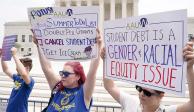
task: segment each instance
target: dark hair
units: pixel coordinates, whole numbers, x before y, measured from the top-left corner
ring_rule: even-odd
[[[86,79],[86,78],[83,67],[80,63],[81,62],[68,62],[64,64],[72,67],[74,72],[81,77],[80,78],[78,81],[79,86],[83,84],[84,84],[84,83]]]
[[[89,46],[85,48],[84,52],[87,52],[92,50],[92,48],[93,47]]]
[[[32,69],[32,59],[28,58],[21,58],[20,61],[25,67],[28,66],[29,66],[30,70]]]

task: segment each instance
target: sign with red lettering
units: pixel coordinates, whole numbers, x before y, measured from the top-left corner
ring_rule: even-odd
[[[80,7],[57,7],[35,8],[31,8],[28,10],[28,14],[30,22],[37,38],[38,39],[38,43],[42,49],[45,55],[48,59],[55,60],[87,60],[91,59],[96,58],[98,53],[96,41],[96,29],[98,25],[99,9],[98,7],[94,6],[84,6]]]
[[[161,91],[173,93],[179,95],[184,95],[185,89],[185,79],[186,69],[185,64],[183,60],[182,54],[182,50],[187,40],[186,29],[187,19],[187,15],[186,10],[181,10],[177,11],[174,11],[142,16],[128,18],[111,21],[106,21],[104,27],[104,37],[106,52],[105,70],[106,78],[109,78],[117,80],[124,81],[137,85],[150,88]]]

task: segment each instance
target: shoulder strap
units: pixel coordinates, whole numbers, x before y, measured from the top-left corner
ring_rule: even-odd
[[[62,82],[60,81],[58,82],[57,82],[53,89],[52,89],[50,98],[48,104],[41,112],[47,112],[47,109],[51,102],[53,98],[55,93],[56,93],[57,89],[57,86],[60,85],[58,84]]]
[[[54,97],[54,95],[58,90],[57,91],[57,87],[61,82],[60,80],[59,83],[58,81],[54,87],[51,92],[51,96],[49,100],[48,104],[49,106],[51,102],[53,97]]]

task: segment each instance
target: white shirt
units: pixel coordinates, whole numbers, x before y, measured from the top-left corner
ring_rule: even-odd
[[[142,109],[140,103],[139,98],[123,92],[121,90],[120,95],[120,103],[124,112],[142,112]],[[156,112],[176,112],[176,110],[177,106],[173,105],[174,106],[167,106],[169,107],[161,105],[160,105]]]

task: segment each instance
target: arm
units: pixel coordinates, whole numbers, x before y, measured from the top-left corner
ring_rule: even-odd
[[[194,112],[194,71],[193,67],[194,61],[194,53],[193,46],[193,42],[188,42],[184,48],[183,51],[183,56],[185,61],[186,59],[187,63],[187,77],[188,87],[189,91],[190,101],[184,104],[177,107],[177,112]]]
[[[13,78],[13,74],[8,67],[6,62],[2,60],[4,59],[1,58],[1,63],[3,72],[8,76],[11,78]]]
[[[84,94],[84,99],[86,104],[89,105],[91,100],[92,94],[93,93],[96,80],[96,75],[97,69],[99,65],[100,61],[100,56],[96,57],[98,58],[92,60],[90,64],[90,66],[87,76],[87,78],[83,86]],[[98,49],[98,53],[100,53],[100,50],[102,45],[100,44],[102,44],[101,40],[102,42],[99,30],[97,28],[97,39]]]
[[[57,75],[55,74],[50,62],[49,63],[49,59],[48,61],[47,59],[43,53],[43,52],[39,46],[35,37],[33,35],[33,39],[34,43],[38,46],[37,47],[39,57],[39,59],[41,66],[42,69],[49,84],[50,89],[52,90],[56,84],[56,83],[60,81],[60,79],[59,75]]]
[[[103,75],[103,79],[104,87],[108,92],[116,101],[120,103],[120,89],[115,85],[113,80],[105,78],[105,75]],[[101,56],[103,60],[103,66],[104,64],[105,50],[105,48],[103,48],[101,52]]]
[[[12,47],[11,51],[12,53],[13,58],[15,62],[17,71],[21,76],[23,80],[24,80],[26,84],[30,84],[31,81],[28,71],[27,72],[24,66],[20,61],[16,54],[17,50],[15,47]]]

